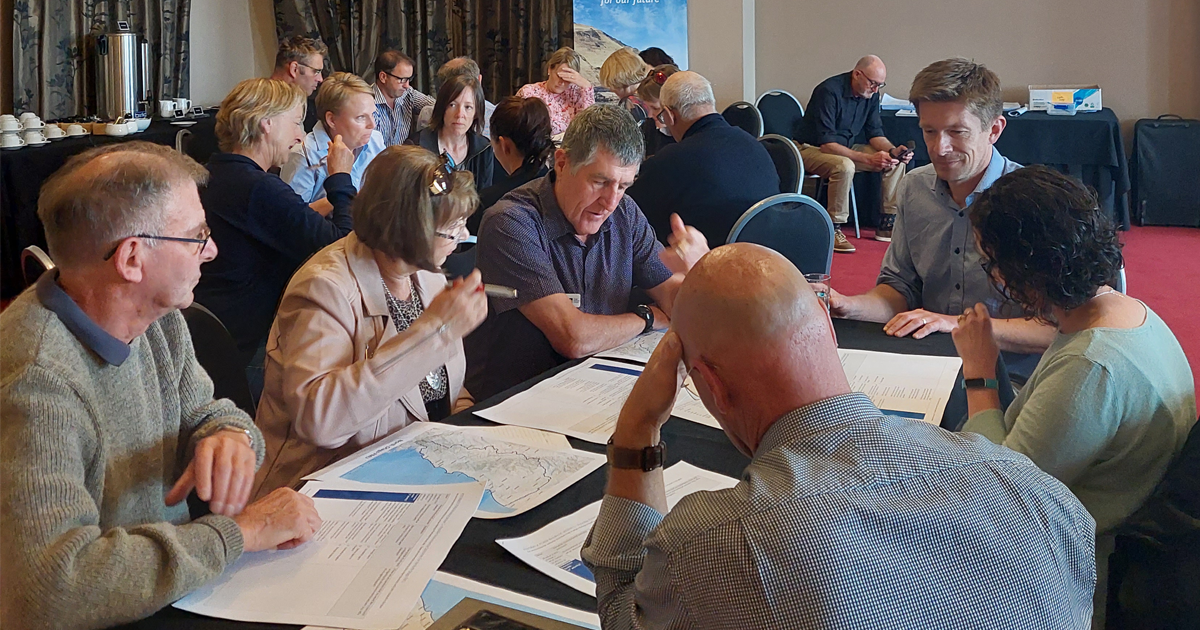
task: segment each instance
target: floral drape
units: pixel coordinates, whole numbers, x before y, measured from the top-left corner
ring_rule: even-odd
[[[281,38],[301,34],[321,39],[330,49],[328,64],[333,70],[354,72],[373,82],[371,67],[377,53],[391,47],[415,58],[414,87],[429,94],[437,68],[448,59],[464,55],[475,59],[482,69],[484,90],[490,101],[514,94],[523,84],[544,79],[543,62],[556,48],[573,43],[573,0],[275,0],[278,33]]]
[[[145,37],[150,44],[152,93],[166,97],[189,96],[189,21],[191,0],[15,0],[13,33],[14,67],[14,107],[17,112],[35,111],[45,118],[57,118],[84,114],[94,89],[87,42],[88,35],[116,31],[116,21],[130,21],[131,31]]]

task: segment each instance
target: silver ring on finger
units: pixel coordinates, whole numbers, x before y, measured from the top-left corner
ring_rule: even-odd
[[[921,321],[922,326],[926,325],[927,324],[927,320],[924,318],[922,318]]]

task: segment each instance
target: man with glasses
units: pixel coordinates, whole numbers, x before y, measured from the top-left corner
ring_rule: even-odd
[[[38,211],[55,265],[0,315],[0,349],[5,359],[0,377],[0,451],[0,534],[6,582],[0,597],[0,623],[8,627],[106,627],[146,617],[213,579],[246,552],[294,546],[312,538],[321,522],[310,499],[286,488],[248,504],[255,471],[264,456],[262,435],[248,416],[227,400],[213,400],[213,382],[197,362],[188,328],[178,309],[190,306],[202,263],[217,257],[196,188],[208,178],[202,166],[166,147],[143,142],[106,145],[75,156],[41,187]],[[192,519],[184,499],[194,489],[212,513]]]
[[[827,209],[835,226],[841,226],[848,221],[854,173],[864,171],[883,172],[883,214],[874,238],[889,243],[896,210],[896,195],[907,164],[911,159],[911,152],[897,148],[884,136],[880,116],[880,92],[886,85],[886,67],[880,58],[869,55],[860,59],[853,70],[827,79],[814,89],[795,139],[798,143],[806,172],[816,174],[828,181]],[[857,250],[839,229],[835,229],[835,252],[851,253]],[[869,144],[855,144],[854,139],[864,131]]]
[[[383,136],[387,146],[404,144],[412,133],[420,128],[416,121],[423,107],[432,107],[435,103],[435,99],[418,91],[411,87],[414,73],[414,61],[406,55],[396,50],[386,50],[378,55],[374,64],[376,83],[372,86],[376,102],[375,123],[376,128]]]
[[[276,58],[274,71],[269,78],[294,84],[300,87],[308,98],[308,104],[304,125],[305,131],[311,131],[318,119],[312,97],[326,75],[325,58],[329,49],[320,41],[300,36],[295,36],[281,42]]]

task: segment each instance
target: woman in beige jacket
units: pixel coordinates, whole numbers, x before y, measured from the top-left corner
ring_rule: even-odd
[[[466,233],[465,220],[479,203],[470,172],[450,170],[443,159],[417,146],[392,146],[381,153],[369,164],[353,208],[354,232],[311,257],[292,278],[282,298],[267,344],[265,385],[256,420],[266,440],[266,457],[256,479],[256,496],[262,496],[279,487],[297,485],[301,478],[415,421],[437,421],[473,402],[462,386],[465,369],[462,339],[486,318],[486,301],[478,271],[448,287],[439,267]]]

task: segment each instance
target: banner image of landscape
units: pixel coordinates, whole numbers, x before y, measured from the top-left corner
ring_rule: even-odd
[[[674,59],[681,69],[688,69],[687,20],[687,0],[574,0],[574,22],[575,48],[585,59],[584,75],[597,86],[599,67],[611,53],[626,45],[641,51],[651,47],[661,48]]]

